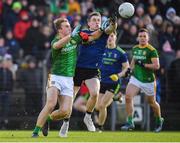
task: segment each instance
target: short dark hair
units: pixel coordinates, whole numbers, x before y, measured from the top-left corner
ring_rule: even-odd
[[[87,20],[89,21],[90,20],[92,16],[100,16],[101,18],[101,14],[98,12],[94,12],[90,13]]]
[[[139,29],[138,33],[143,32],[145,32],[149,34],[149,32],[146,28],[143,28]]]

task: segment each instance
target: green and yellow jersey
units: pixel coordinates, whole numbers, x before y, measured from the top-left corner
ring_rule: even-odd
[[[148,44],[149,45],[143,46],[143,47],[139,45],[135,45],[133,48],[132,52],[134,60],[141,60],[144,61],[142,62],[146,64],[150,64],[152,63],[151,60],[153,58],[157,58],[159,57],[157,51],[152,45]],[[135,66],[133,70],[133,76],[139,80],[140,81],[144,83],[153,82],[155,79],[154,71],[150,69],[145,68],[138,65],[135,65]]]
[[[60,39],[57,35],[52,41],[51,45],[52,59],[52,63],[51,74],[60,75],[62,76],[73,77],[75,73],[75,70],[77,58],[77,49],[76,51],[77,44],[74,40],[70,40],[70,42],[69,42],[62,47],[63,48],[57,49],[53,48],[53,44],[59,40]]]

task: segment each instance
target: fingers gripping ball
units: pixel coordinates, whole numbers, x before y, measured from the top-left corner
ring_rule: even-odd
[[[116,81],[118,81],[119,78],[117,74],[113,74],[110,76],[111,80]]]
[[[113,13],[110,17],[110,20],[109,21],[115,24],[117,21],[117,13],[114,14]]]

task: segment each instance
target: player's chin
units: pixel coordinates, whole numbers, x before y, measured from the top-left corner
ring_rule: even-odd
[[[66,34],[67,35],[71,34],[71,31],[67,31]]]
[[[95,27],[94,30],[96,30],[100,29],[100,26],[99,25]]]
[[[141,45],[145,45],[147,43],[144,41],[140,41],[140,42]]]

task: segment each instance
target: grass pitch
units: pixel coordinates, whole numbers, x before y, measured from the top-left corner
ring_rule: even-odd
[[[41,133],[39,138],[31,138],[32,131],[0,131],[0,142],[180,142],[180,132],[162,132],[158,133],[148,132],[119,132],[121,131],[111,132],[113,131],[99,133],[97,132],[94,133],[85,131],[70,131],[67,138],[60,138],[58,135],[58,131],[50,131],[48,137],[43,137],[43,135]]]

